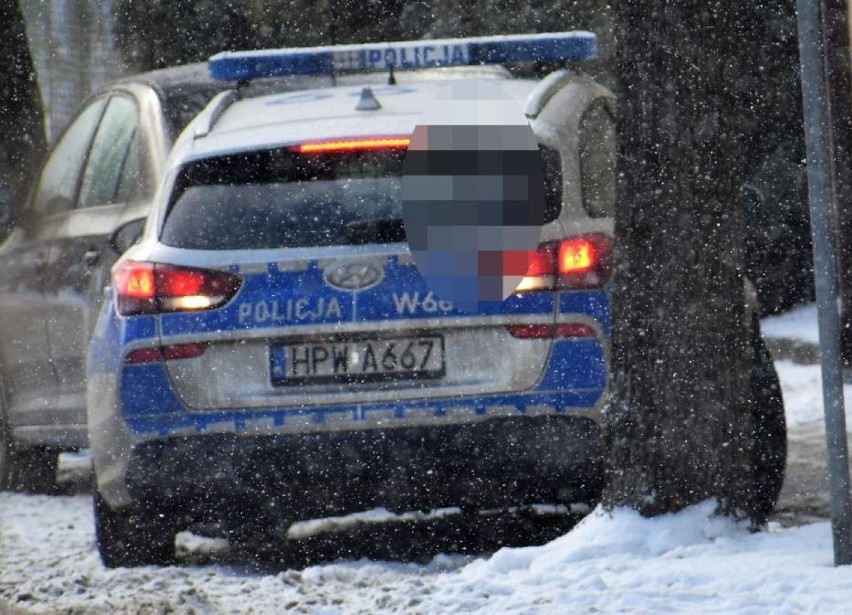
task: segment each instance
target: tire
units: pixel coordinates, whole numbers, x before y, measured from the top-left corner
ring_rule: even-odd
[[[11,488],[12,480],[12,466],[13,440],[11,430],[8,425],[6,413],[7,411],[5,391],[2,375],[2,370],[0,370],[0,490],[6,490]]]
[[[2,399],[0,399],[0,490],[10,489],[12,484],[11,468],[12,444],[11,435],[4,417],[2,405]]]
[[[132,567],[151,565],[172,565],[175,561],[175,531],[166,519],[132,508],[115,510],[111,508],[97,491],[94,491],[94,512],[96,543],[103,563],[107,568]]]
[[[53,494],[57,492],[57,481],[58,455],[57,451],[43,447],[23,447],[16,444],[6,419],[4,390],[0,384],[0,489],[5,489],[35,494]]]
[[[58,454],[56,450],[44,447],[21,447],[9,442],[6,450],[8,467],[6,471],[7,487],[13,490],[33,494],[53,495],[58,492],[57,476],[58,462]]]
[[[755,494],[754,501],[756,521],[763,524],[775,507],[783,485],[786,467],[787,446],[786,423],[779,379],[770,354],[763,341],[756,318],[752,338],[751,402],[752,406],[753,435],[752,462]]]

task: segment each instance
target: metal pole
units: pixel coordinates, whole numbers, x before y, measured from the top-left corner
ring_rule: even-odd
[[[852,507],[850,503],[848,458],[840,348],[840,331],[838,309],[837,266],[833,222],[835,205],[832,190],[826,86],[823,64],[824,53],[819,0],[797,0],[799,39],[809,197],[814,257],[814,270],[818,309],[819,334],[822,360],[823,393],[826,430],[827,457],[830,485],[832,527],[835,566],[852,564],[852,550],[850,543],[850,522],[852,518]]]

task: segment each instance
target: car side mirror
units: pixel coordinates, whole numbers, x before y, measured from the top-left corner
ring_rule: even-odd
[[[141,239],[145,224],[145,218],[133,220],[124,224],[117,229],[109,239],[109,243],[111,247],[117,254],[121,255],[134,245]]]

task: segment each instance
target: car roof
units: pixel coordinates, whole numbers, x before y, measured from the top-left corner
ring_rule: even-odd
[[[339,78],[337,87],[326,87],[238,99],[226,107],[204,138],[193,138],[184,151],[184,160],[310,141],[373,135],[410,135],[420,117],[448,82],[463,79],[490,80],[514,99],[521,111],[528,94],[539,84],[537,80],[514,79],[504,69],[497,67],[439,69],[397,75],[395,85],[387,85],[387,74],[352,75],[347,79]],[[355,110],[365,87],[368,83],[380,105],[380,109],[369,111]]]
[[[237,88],[239,84],[235,81],[215,80],[210,77],[208,63],[194,63],[130,75],[119,79],[109,85],[107,89],[120,88],[124,85],[139,84],[149,87],[156,92],[168,124],[173,140],[210,101],[217,94],[225,90]],[[333,85],[333,78],[327,75],[283,77],[256,80],[243,87],[246,92],[253,95],[274,92],[280,92]]]
[[[162,110],[167,120],[172,139],[174,139],[201,109],[219,92],[234,86],[234,83],[213,81],[208,74],[206,64],[198,63],[125,76],[109,84],[105,89],[120,89],[124,86],[139,84],[146,86],[155,91],[161,103]]]

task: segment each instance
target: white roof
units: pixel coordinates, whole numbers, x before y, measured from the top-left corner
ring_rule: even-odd
[[[372,111],[357,111],[356,107],[365,85],[361,84],[269,95],[235,101],[225,109],[207,136],[193,139],[187,133],[178,148],[182,161],[233,152],[284,146],[309,141],[365,136],[407,135],[412,133],[421,115],[446,87],[448,81],[457,81],[469,73],[456,69],[444,69],[442,78],[430,80],[398,78],[398,85],[387,85],[385,78],[370,88],[382,107]],[[487,78],[517,102],[520,115],[527,97],[539,81],[514,79],[492,71],[489,75],[480,71],[473,73],[476,79]],[[193,131],[192,124],[186,132]]]

